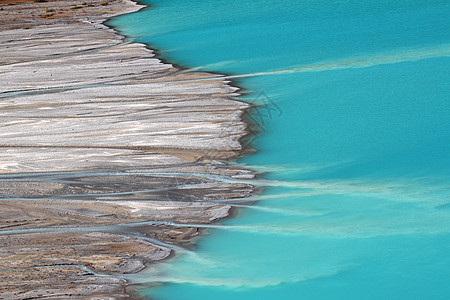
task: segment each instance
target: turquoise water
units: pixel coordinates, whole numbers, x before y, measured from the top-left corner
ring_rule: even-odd
[[[151,0],[152,8],[116,19],[110,23],[138,41],[145,42],[160,50],[163,57],[188,67],[235,75],[234,79],[249,92],[242,99],[267,105],[255,111],[253,118],[264,130],[251,142],[258,152],[238,162],[265,174],[252,183],[265,189],[253,206],[240,211],[239,217],[222,222],[199,242],[195,252],[184,254],[143,274],[141,280],[164,283],[145,292],[155,299],[450,299],[450,279],[449,118],[450,22],[448,1],[380,1],[266,0],[252,1],[226,0]]]

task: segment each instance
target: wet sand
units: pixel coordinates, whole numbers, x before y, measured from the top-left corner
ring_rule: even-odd
[[[0,299],[114,299],[137,298],[122,275],[137,272],[176,253],[178,249],[192,247],[193,238],[199,235],[200,229],[193,225],[209,223],[228,216],[231,206],[220,200],[248,197],[253,190],[252,186],[238,180],[254,177],[253,173],[224,161],[242,155],[241,138],[246,135],[246,125],[241,119],[248,105],[235,99],[239,91],[218,75],[201,72],[185,72],[154,57],[154,53],[142,44],[130,42],[102,23],[109,18],[143,8],[130,1],[77,1],[49,0],[45,2],[7,0],[0,5],[0,128]]]

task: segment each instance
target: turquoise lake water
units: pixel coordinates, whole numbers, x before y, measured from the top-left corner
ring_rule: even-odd
[[[163,58],[188,67],[241,76],[235,81],[249,93],[241,98],[246,101],[265,105],[254,112],[253,119],[261,125],[260,133],[251,143],[258,152],[237,161],[265,174],[252,183],[264,189],[253,206],[240,210],[239,217],[221,222],[202,239],[193,253],[186,253],[141,275],[143,281],[164,283],[145,292],[155,300],[225,299],[450,299],[450,160],[449,137],[450,5],[449,1],[260,0],[256,1],[230,0],[148,0],[153,7],[134,14],[119,17],[110,23],[130,37],[159,49]]]

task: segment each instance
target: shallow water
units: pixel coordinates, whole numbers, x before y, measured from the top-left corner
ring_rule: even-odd
[[[159,49],[165,59],[193,68],[228,74],[250,92],[243,100],[264,105],[255,111],[252,118],[261,133],[249,142],[259,151],[238,161],[265,174],[252,183],[265,189],[252,208],[242,208],[239,217],[212,226],[207,237],[199,241],[196,255],[181,255],[168,264],[162,264],[137,277],[137,281],[165,283],[145,292],[154,299],[449,299],[450,260],[449,139],[449,83],[450,49],[448,1],[327,1],[315,0],[265,1],[153,0],[154,7],[137,13],[120,17],[111,22],[128,36]]]

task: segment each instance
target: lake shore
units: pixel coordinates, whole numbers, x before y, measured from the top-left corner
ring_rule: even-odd
[[[126,274],[135,273],[184,249],[192,248],[193,239],[200,234],[200,228],[183,224],[205,224],[227,217],[232,207],[219,200],[249,197],[254,188],[238,180],[253,178],[253,172],[225,162],[244,154],[240,141],[247,133],[247,126],[242,119],[248,104],[235,100],[240,91],[219,75],[202,72],[187,72],[154,57],[154,53],[143,44],[130,42],[103,23],[109,18],[144,8],[131,1],[53,1],[7,0],[0,5],[2,20],[0,24],[0,81],[4,83],[0,88],[0,241],[0,298],[5,299],[121,299],[138,297],[129,288]]]

